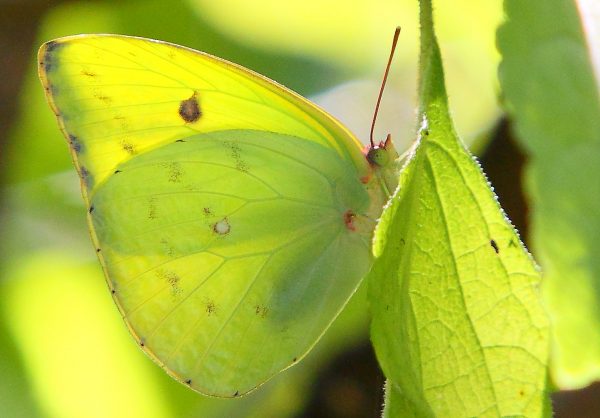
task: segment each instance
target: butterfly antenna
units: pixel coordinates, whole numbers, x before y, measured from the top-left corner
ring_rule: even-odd
[[[397,27],[394,34],[392,46],[390,54],[384,74],[382,83],[376,105],[371,127],[370,134],[370,143],[372,148],[375,146],[373,136],[375,123],[377,117],[380,104],[387,79],[393,57],[399,36],[401,29],[400,27]]]

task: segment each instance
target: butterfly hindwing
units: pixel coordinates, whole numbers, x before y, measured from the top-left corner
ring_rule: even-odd
[[[369,267],[369,235],[357,233],[347,228],[344,215],[348,211],[365,211],[369,198],[358,181],[352,181],[353,167],[343,160],[333,159],[318,146],[302,139],[275,134],[246,131],[224,131],[199,135],[155,149],[122,165],[118,173],[113,174],[93,197],[91,218],[111,287],[125,317],[135,331],[138,341],[180,380],[203,392],[222,396],[243,393],[299,359],[314,343],[336,315]]]

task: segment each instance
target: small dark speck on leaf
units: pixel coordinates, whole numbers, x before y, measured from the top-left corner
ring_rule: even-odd
[[[297,358],[295,356],[292,360],[292,362],[295,362],[293,363],[297,362]]]
[[[233,396],[235,397],[239,396],[239,391],[236,391]]]
[[[90,207],[88,211],[90,214],[94,211],[94,207],[93,205],[91,206]]]
[[[189,379],[184,382],[188,385],[191,385],[192,381],[193,380]]]
[[[97,253],[101,252],[101,250],[102,249],[98,248],[96,250]]]
[[[174,142],[180,142],[181,143],[186,142],[186,141],[182,139],[179,139]]]
[[[499,249],[496,242],[492,239],[491,241],[490,239],[490,244],[496,253],[499,253]]]
[[[114,173],[115,174],[121,173],[123,171],[119,170],[115,170]]]

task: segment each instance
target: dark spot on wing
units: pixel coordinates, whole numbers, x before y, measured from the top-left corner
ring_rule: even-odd
[[[111,105],[112,103],[112,98],[104,95],[102,94],[94,94],[95,97],[106,105]]]
[[[493,248],[496,253],[499,253],[499,249],[496,242],[492,239],[491,241],[490,239],[490,244],[492,248]]]
[[[57,49],[60,45],[60,43],[56,41],[50,41],[46,43],[46,53],[52,52]]]
[[[269,312],[269,308],[263,305],[256,305],[255,308],[255,313],[256,315],[262,317],[260,318],[265,318]]]
[[[44,59],[40,62],[40,66],[43,67],[45,72],[47,73],[53,70],[55,63],[51,54],[61,45],[55,41],[51,41],[45,44],[45,52],[43,58]]]
[[[246,162],[242,158],[241,153],[241,149],[237,143],[228,141],[224,141],[224,145],[229,149],[231,158],[234,160],[235,168],[242,172],[249,172],[249,167]]]
[[[173,296],[177,296],[182,293],[182,289],[179,286],[180,277],[175,273],[173,272],[168,272],[167,275],[167,281],[169,284],[171,288],[171,293]]]
[[[164,251],[165,255],[166,255],[169,257],[173,257],[175,252],[174,248],[173,247],[167,239],[163,238],[160,242],[162,244]]]
[[[168,172],[168,181],[174,183],[179,183],[184,173],[182,169],[180,164],[176,162],[172,162],[172,163],[165,164]]]
[[[179,114],[182,119],[187,123],[192,123],[198,121],[202,115],[202,111],[201,111],[197,92],[193,92],[195,93],[189,98],[180,102],[179,109]]]
[[[206,308],[205,306],[206,313],[210,316],[216,313],[217,309],[217,307],[213,301],[212,300],[208,300],[206,303]]]
[[[126,152],[131,155],[134,155],[136,151],[134,146],[133,144],[122,141],[121,144],[122,149]]]
[[[75,135],[69,134],[69,140],[68,138],[69,144],[70,146],[73,151],[78,154],[80,153],[82,149],[82,145],[78,138]]]
[[[90,188],[92,184],[92,177],[88,170],[87,170],[85,166],[81,165],[79,171],[80,177],[87,188]]]
[[[56,97],[58,94],[60,90],[59,89],[56,85],[53,84],[49,84],[48,90],[52,96]],[[66,119],[65,115],[64,117],[63,115],[63,119]]]
[[[157,214],[156,201],[154,197],[151,197],[148,201],[148,219],[152,220],[157,218]]]
[[[158,268],[154,273],[157,278],[162,281],[166,281],[170,287],[172,296],[176,297],[182,293],[182,290],[179,285],[180,279],[179,275],[175,271]]]
[[[213,224],[212,228],[214,232],[220,235],[225,235],[229,233],[231,229],[231,227],[227,218],[223,218],[223,219]]]
[[[120,115],[115,115],[114,117],[113,115],[113,120],[117,121],[121,130],[125,131],[129,131],[131,129],[129,123],[128,119],[124,116]]]
[[[348,210],[344,213],[343,217],[344,223],[347,229],[352,231],[356,231],[356,227],[354,224],[354,219],[356,216],[354,212],[350,210]]]

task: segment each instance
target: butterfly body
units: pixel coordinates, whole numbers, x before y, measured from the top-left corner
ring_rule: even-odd
[[[382,170],[367,161],[356,140],[341,124],[298,95],[255,73],[205,54],[163,42],[113,35],[93,35],[64,38],[47,44],[40,49],[40,76],[69,145],[81,179],[91,235],[112,293],[131,332],[144,350],[176,379],[205,394],[228,397],[243,394],[301,358],[311,348],[345,304],[372,265],[371,242],[374,226],[385,202],[390,179],[381,177]]]

